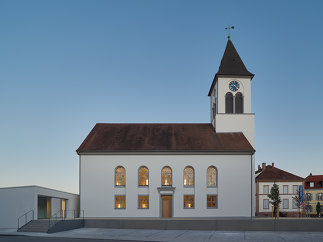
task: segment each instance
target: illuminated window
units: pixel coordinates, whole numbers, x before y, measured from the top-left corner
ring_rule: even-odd
[[[125,199],[125,195],[117,195],[119,196],[115,196],[115,208],[118,209],[122,209],[126,208]]]
[[[217,195],[207,195],[207,208],[217,208]]]
[[[147,195],[139,195],[138,198],[138,207],[142,209],[148,209],[149,207],[149,196]]]
[[[167,166],[163,168],[162,171],[162,186],[171,186],[172,184],[172,171],[170,167]]]
[[[215,187],[217,185],[216,182],[217,171],[215,167],[214,166],[210,166],[207,171],[207,186],[211,187]]]
[[[115,185],[118,186],[125,186],[125,168],[121,166],[120,166],[115,169]]]
[[[193,167],[189,166],[184,169],[184,186],[194,186],[194,171]]]
[[[184,195],[184,208],[194,208],[194,195]]]
[[[138,175],[138,185],[141,186],[148,186],[149,184],[149,171],[147,167],[143,166],[139,168]]]

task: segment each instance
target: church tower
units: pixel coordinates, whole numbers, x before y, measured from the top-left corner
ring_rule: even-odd
[[[248,140],[251,145],[255,148],[254,129],[254,113],[251,112],[251,81],[254,75],[248,71],[230,39],[229,38],[226,47],[218,72],[216,73],[209,91],[208,96],[210,96],[210,100],[211,122],[217,132],[242,132]]]

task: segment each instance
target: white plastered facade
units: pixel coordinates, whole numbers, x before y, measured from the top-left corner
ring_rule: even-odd
[[[38,197],[47,197],[50,201],[51,204],[50,209],[50,213],[51,215],[55,214],[60,211],[61,207],[61,203],[59,202],[63,199],[66,200],[66,210],[79,212],[79,195],[47,188],[36,186],[24,186],[20,187],[16,187],[0,188],[0,198],[1,203],[0,210],[0,228],[18,228],[18,218],[24,214],[29,212],[26,217],[20,217],[20,225],[24,224],[26,221],[30,221],[31,218],[37,219],[38,217],[37,210],[38,212]],[[72,213],[66,212],[66,217],[68,218],[72,216]]]
[[[255,147],[255,133],[254,124],[255,114],[251,112],[251,78],[247,77],[233,77],[217,77],[216,76],[217,80],[212,90],[210,98],[210,104],[211,122],[215,128],[216,132],[243,132],[245,136],[253,147]],[[225,96],[228,92],[232,93],[234,97],[239,91],[243,96],[243,113],[225,113]],[[237,81],[239,84],[239,88],[235,93],[229,89],[229,83],[232,81]],[[213,105],[216,102],[216,112],[214,116]]]
[[[176,189],[172,192],[167,190],[166,193],[173,196],[172,207],[172,217],[250,217],[254,215],[253,204],[253,177],[254,165],[253,155],[249,154],[228,154],[192,153],[188,152],[185,154],[155,154],[151,154],[147,153],[143,154],[104,154],[80,155],[80,202],[81,210],[84,210],[85,217],[161,217],[161,196],[163,192],[158,190],[161,185],[161,171],[164,166],[169,166],[172,170],[172,186]],[[126,171],[126,186],[122,188],[115,187],[114,174],[115,168],[122,165]],[[190,166],[194,167],[195,181],[194,187],[184,187],[183,180],[183,174],[185,166]],[[145,165],[149,170],[149,187],[138,187],[138,168]],[[217,168],[217,186],[212,188],[207,187],[207,169],[210,165]],[[115,195],[126,195],[126,209],[115,209]],[[149,209],[138,209],[138,195],[149,195]],[[184,208],[183,195],[194,195],[194,208]],[[207,208],[207,195],[217,195],[217,208]]]
[[[292,212],[296,213],[298,212],[298,208],[294,206],[293,208],[293,197],[297,196],[297,193],[294,193],[293,186],[297,186],[299,188],[300,185],[302,185],[302,182],[275,182],[278,185],[280,193],[281,203],[279,209],[280,212]],[[259,182],[258,188],[259,204],[259,211],[256,212],[265,213],[272,213],[273,209],[271,204],[269,202],[268,194],[264,192],[264,187],[267,186],[269,194],[274,182],[263,182]],[[268,200],[265,202],[269,204],[268,208],[264,208],[264,200]],[[287,193],[283,190],[285,185],[288,188]],[[289,205],[288,206],[284,208],[284,203]],[[284,202],[285,199],[288,202]]]

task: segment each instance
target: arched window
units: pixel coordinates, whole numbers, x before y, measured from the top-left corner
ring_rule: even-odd
[[[184,172],[184,186],[194,186],[194,168],[190,166],[186,166],[188,167],[185,167]]]
[[[143,166],[141,166],[138,171],[138,185],[141,186],[148,186],[149,184],[149,171],[147,167]]]
[[[233,96],[231,92],[228,92],[225,97],[225,112],[228,113],[233,113]]]
[[[172,184],[172,171],[170,167],[166,166],[167,167],[163,167],[162,172],[162,186],[171,186]]]
[[[235,113],[243,113],[243,97],[242,93],[238,92],[237,94],[236,92],[235,99]]]
[[[118,166],[115,170],[115,185],[118,186],[125,186],[125,168],[121,166]]]
[[[209,168],[208,166],[207,173],[207,186],[209,187],[213,187],[217,186],[217,171],[215,167],[214,166],[210,166]]]

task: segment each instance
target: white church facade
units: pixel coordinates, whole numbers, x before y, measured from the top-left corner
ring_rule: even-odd
[[[80,176],[80,209],[84,211],[85,217],[98,217],[102,218],[121,217],[228,217],[253,217],[255,212],[254,192],[255,188],[254,177],[254,115],[251,111],[251,81],[254,75],[247,70],[231,41],[229,39],[218,71],[215,76],[209,92],[211,108],[211,123],[129,123],[123,124],[97,123],[78,149]]]

